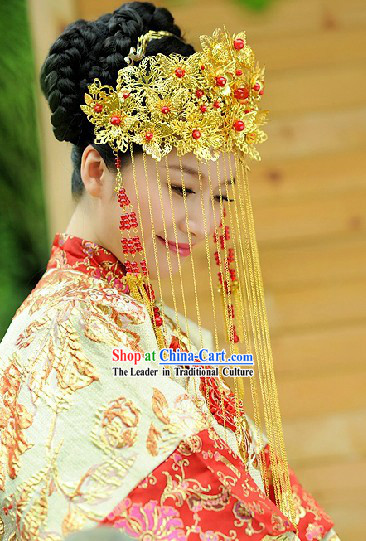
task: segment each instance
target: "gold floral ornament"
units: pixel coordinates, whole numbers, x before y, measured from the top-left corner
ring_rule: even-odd
[[[260,157],[255,145],[266,141],[267,135],[259,127],[266,122],[268,110],[259,110],[258,104],[264,91],[264,69],[255,64],[253,50],[247,45],[245,31],[232,35],[218,27],[211,36],[200,36],[202,50],[188,57],[174,53],[167,56],[160,53],[154,56],[143,57],[139,65],[129,65],[119,70],[116,89],[110,86],[104,85],[96,78],[88,88],[90,93],[85,95],[85,104],[80,107],[95,126],[95,143],[108,143],[114,151],[126,152],[130,143],[141,144],[145,152],[159,161],[175,147],[179,157],[192,151],[198,158],[216,160],[221,152],[231,152],[240,151],[259,161]]]
[[[95,126],[95,143],[108,144],[113,148],[118,148],[123,152],[127,151],[130,138],[130,132],[139,119],[134,114],[134,110],[139,107],[134,101],[133,95],[130,100],[127,100],[127,93],[122,94],[122,99],[119,93],[114,92],[112,88],[106,85],[102,86],[99,80],[95,79],[93,84],[89,86],[90,95],[86,94],[85,97],[86,106],[80,106],[89,115],[94,115],[88,118]],[[121,99],[126,100],[121,106]]]

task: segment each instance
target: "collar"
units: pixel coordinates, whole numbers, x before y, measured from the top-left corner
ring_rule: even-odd
[[[57,232],[54,238],[51,248],[51,255],[46,270],[55,269],[70,269],[79,271],[95,278],[105,280],[112,286],[128,294],[128,287],[121,281],[126,272],[124,266],[114,254],[105,248],[98,244],[70,234]]]

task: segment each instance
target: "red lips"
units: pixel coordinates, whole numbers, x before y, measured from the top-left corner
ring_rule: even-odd
[[[189,244],[185,243],[176,243],[172,241],[167,241],[168,246],[172,252],[173,251],[175,253],[179,252],[180,255],[185,256],[189,255],[191,252]],[[165,240],[161,236],[157,236],[158,239],[166,246]],[[178,251],[177,249],[178,246]]]

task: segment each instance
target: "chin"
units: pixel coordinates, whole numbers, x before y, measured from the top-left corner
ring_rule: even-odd
[[[169,280],[171,275],[173,276],[179,273],[179,267],[178,263],[177,258],[171,257],[171,273],[170,275],[169,265],[166,260],[159,264],[159,268],[157,273],[155,261],[153,265],[149,265],[149,274],[150,278],[154,280],[159,278],[163,280]],[[184,261],[181,257],[181,267],[183,267]]]

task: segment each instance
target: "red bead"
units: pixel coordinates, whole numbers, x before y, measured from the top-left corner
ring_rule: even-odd
[[[239,76],[243,74],[243,71],[241,69],[237,69],[235,73],[238,77]]]
[[[153,136],[153,133],[151,132],[147,132],[145,135],[145,139],[149,141],[152,140]]]
[[[239,100],[248,98],[249,94],[249,90],[247,88],[241,87],[239,88],[237,88],[234,92],[234,97]]]
[[[158,317],[155,317],[155,322],[158,327],[160,327],[161,326],[163,322],[161,317],[160,316],[156,316]]]
[[[264,89],[261,89],[259,92],[260,95],[263,95],[264,91]]]
[[[197,129],[196,129],[192,131],[192,137],[197,140],[198,139],[201,137],[201,132]]]
[[[200,69],[203,71],[205,68],[205,66],[203,65],[201,65]]]
[[[135,212],[131,212],[130,215],[130,221],[131,227],[137,227],[138,225],[137,218]]]
[[[166,114],[170,112],[170,108],[168,106],[164,106],[161,108],[161,112],[164,114]]]
[[[135,212],[131,212],[120,216],[120,229],[129,229],[132,227],[137,227],[138,225],[137,218]]]
[[[241,131],[245,129],[245,125],[243,121],[242,120],[238,120],[234,123],[234,127],[236,131]]]
[[[223,76],[219,76],[215,78],[216,80],[216,86],[219,86],[224,87],[226,84],[226,78]]]
[[[201,112],[206,112],[207,110],[207,106],[205,105],[201,105],[200,108]]]
[[[244,39],[238,38],[234,40],[234,47],[237,51],[238,50],[242,49],[245,45]]]
[[[256,91],[260,90],[260,84],[257,82],[256,82],[253,87],[254,90]]]
[[[244,112],[246,114],[250,112],[250,109],[245,109]]]
[[[118,193],[118,201],[121,207],[122,206],[126,206],[130,204],[130,200],[129,200],[124,188],[122,187]]]
[[[185,74],[185,70],[181,68],[177,68],[175,71],[176,76],[180,78],[182,78]]]
[[[121,207],[124,206],[125,206],[129,205],[129,201],[125,198],[119,198],[118,201]]]
[[[136,273],[140,272],[139,271],[138,267],[138,263],[134,261],[134,262],[131,263],[133,272]]]
[[[201,98],[204,94],[204,92],[202,90],[198,89],[197,88],[196,93],[197,98]]]
[[[234,262],[235,260],[235,255],[234,250],[233,248],[229,248],[228,253],[227,259],[228,263]]]
[[[128,249],[127,239],[123,238],[121,239],[122,249],[122,250],[124,254],[127,254],[129,250]]]
[[[99,113],[103,110],[103,106],[100,104],[95,104],[94,107],[94,111],[98,113]]]
[[[126,99],[130,96],[130,92],[127,92],[123,93],[123,98]]]
[[[132,240],[134,244],[134,249],[137,251],[141,252],[143,249],[141,242],[138,236],[136,236],[132,238]]]
[[[116,115],[115,114],[112,118],[111,116],[110,123],[114,125],[119,125],[121,122],[121,117]]]
[[[213,104],[214,107],[218,109],[219,108],[221,107],[220,103],[217,99]]]
[[[128,221],[127,220],[126,216],[124,215],[125,216],[121,216],[120,223],[120,229],[129,229],[130,227],[130,225]]]

